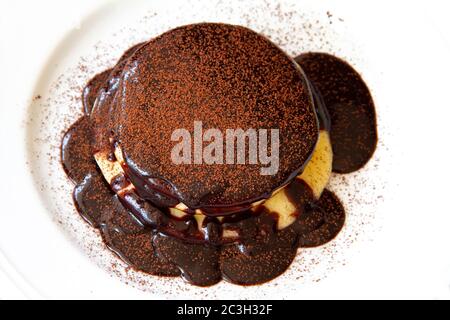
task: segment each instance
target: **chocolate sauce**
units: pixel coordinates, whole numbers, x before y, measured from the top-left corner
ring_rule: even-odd
[[[123,54],[114,68],[107,70],[103,76],[95,76],[88,84],[89,89],[85,89],[82,93],[89,93],[97,90],[96,97],[95,99],[89,99],[92,103],[90,115],[86,110],[89,110],[89,107],[85,109],[86,114],[90,116],[92,124],[92,131],[94,135],[93,148],[96,151],[108,149],[111,149],[110,153],[112,156],[113,148],[110,140],[112,132],[111,128],[113,121],[112,117],[115,98],[115,94],[118,89],[118,85],[125,63],[142,44],[141,42],[129,49]],[[102,83],[99,82],[106,78],[107,80]]]
[[[298,246],[298,233],[291,227],[275,232],[275,220],[272,216],[263,214],[253,222],[259,226],[259,232],[254,238],[245,240],[238,244],[225,245],[222,249],[220,259],[220,267],[222,272],[223,278],[230,282],[242,285],[253,285],[271,280],[283,273],[289,266],[295,257]]]
[[[298,241],[302,239],[314,239],[316,245],[320,245],[333,239],[338,230],[334,229],[335,233],[329,232],[329,227],[324,227],[327,221],[336,221],[323,216],[327,211],[334,217],[336,212],[343,212],[342,207],[332,207],[333,203],[326,202],[327,206],[321,209],[320,204],[322,200],[290,227],[279,231],[275,229],[276,218],[266,212],[256,215],[248,215],[246,219],[241,219],[237,222],[225,222],[226,227],[239,230],[242,237],[238,243],[219,245],[204,243],[195,243],[157,231],[144,224],[122,205],[99,175],[89,175],[75,190],[75,199],[79,212],[95,226],[99,226],[105,242],[117,255],[136,269],[155,275],[172,276],[182,275],[184,279],[196,285],[203,286],[211,285],[223,278],[233,283],[244,285],[258,284],[272,279],[284,272],[289,266],[295,256],[299,245],[305,246],[306,240]],[[291,192],[299,194],[299,190]]]
[[[112,203],[112,198],[114,194],[111,190],[101,174],[95,172],[87,174],[82,182],[75,187],[73,194],[73,198],[77,209],[88,222],[95,227],[99,227],[102,220],[102,214],[106,212],[114,211],[115,207]]]
[[[330,136],[333,149],[333,172],[348,173],[359,170],[370,160],[376,148],[377,142],[376,116],[374,104],[369,89],[359,74],[346,62],[329,54],[319,53],[305,53],[295,59],[305,72],[311,83],[315,86],[322,97],[330,116],[331,124]]]
[[[161,179],[144,177],[129,168],[130,161],[124,167],[125,174],[117,175],[109,186],[93,159],[94,152],[108,148],[113,149],[115,141],[110,142],[114,122],[113,115],[117,105],[116,94],[122,84],[123,69],[144,45],[140,44],[126,51],[116,67],[95,77],[83,92],[84,109],[86,114],[71,127],[63,138],[61,155],[64,168],[70,178],[75,182],[74,199],[77,209],[84,218],[100,231],[105,244],[123,260],[137,270],[160,276],[180,276],[190,283],[200,286],[211,286],[223,279],[236,284],[245,285],[259,284],[271,280],[283,273],[294,259],[299,248],[320,246],[334,239],[344,225],[345,211],[338,198],[329,190],[324,190],[319,200],[314,200],[313,192],[306,183],[298,179],[292,180],[285,188],[288,199],[296,209],[295,222],[281,230],[277,229],[277,212],[270,212],[262,206],[252,209],[246,203],[232,203],[226,210],[234,207],[236,211],[229,211],[218,219],[214,215],[220,215],[222,206],[213,207],[200,226],[190,210],[183,218],[174,218],[167,210],[179,201],[173,197],[172,185]],[[333,147],[338,154],[333,169],[344,172],[362,166],[373,152],[376,144],[375,115],[368,91],[361,79],[347,64],[331,56],[311,53],[297,58],[312,82],[308,84],[321,129],[329,131],[331,125]],[[137,187],[135,191],[130,190],[119,196],[115,193],[126,188],[131,183]],[[235,232],[236,237],[227,239],[221,236],[225,229]],[[361,142],[369,142],[368,146],[362,147]],[[353,139],[354,144],[349,143],[349,137]],[[114,154],[110,154],[111,160],[115,160]],[[192,183],[196,183],[195,177],[191,177]],[[348,140],[339,141],[340,137]]]

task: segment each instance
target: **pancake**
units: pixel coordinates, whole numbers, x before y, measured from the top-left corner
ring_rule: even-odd
[[[142,197],[152,199],[158,191],[183,203],[191,209],[231,207],[268,198],[273,191],[286,184],[301,172],[311,156],[318,139],[318,124],[310,89],[301,70],[295,62],[266,38],[246,28],[221,24],[197,24],[174,29],[143,45],[129,59],[123,71],[115,103],[113,127],[115,146],[120,148],[126,165],[127,174]],[[194,121],[202,121],[204,130],[214,128],[224,132],[228,129],[280,129],[279,171],[273,175],[260,175],[260,164],[207,165],[203,164],[175,165],[170,156],[174,144],[170,137],[175,129],[184,128],[193,133]]]

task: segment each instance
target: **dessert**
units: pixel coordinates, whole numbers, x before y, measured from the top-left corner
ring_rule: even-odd
[[[223,24],[203,23],[173,29],[156,38],[129,49],[113,68],[94,77],[83,91],[84,116],[67,131],[62,141],[62,164],[75,185],[74,202],[81,215],[100,231],[107,246],[131,266],[140,271],[161,276],[180,276],[192,284],[206,286],[225,280],[242,285],[259,284],[277,277],[287,269],[300,248],[319,246],[333,239],[341,229],[345,220],[344,208],[337,197],[326,189],[332,171],[343,173],[358,170],[371,158],[376,146],[376,115],[370,93],[359,75],[344,61],[327,54],[307,53],[293,59],[266,38],[244,27]]]

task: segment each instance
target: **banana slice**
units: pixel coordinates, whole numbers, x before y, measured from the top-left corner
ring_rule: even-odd
[[[332,170],[332,164],[333,156],[330,138],[328,131],[321,131],[319,137],[317,145],[310,160],[304,170],[303,173],[296,178],[304,181],[311,189],[315,199],[319,199],[330,178]],[[278,215],[278,221],[277,228],[280,230],[285,228],[292,224],[296,219],[297,209],[295,204],[287,196],[285,188],[283,188],[268,199],[263,205],[268,210]]]

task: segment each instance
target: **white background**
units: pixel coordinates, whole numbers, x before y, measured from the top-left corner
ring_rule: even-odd
[[[367,18],[369,7],[361,1],[346,2],[346,6],[353,9],[355,17],[361,16],[360,25],[373,40],[373,46],[381,47],[379,59],[385,61],[390,74],[389,83],[391,105],[403,129],[392,146],[391,151],[404,154],[402,166],[397,167],[394,176],[400,186],[394,201],[386,205],[387,212],[382,236],[368,248],[338,279],[330,280],[329,286],[343,289],[327,293],[323,286],[311,293],[311,298],[450,298],[450,258],[449,161],[449,148],[450,82],[450,20],[447,16],[450,6],[449,1],[394,1],[376,1],[385,10],[374,10],[374,16]],[[23,1],[0,1],[0,161],[2,173],[0,191],[0,233],[11,211],[6,209],[13,204],[21,209],[13,211],[20,219],[20,210],[34,210],[31,204],[35,201],[32,189],[23,188],[19,183],[28,174],[22,163],[13,157],[22,143],[10,134],[23,126],[20,109],[26,106],[30,91],[45,59],[67,32],[76,27],[83,17],[105,1]],[[0,298],[42,298],[31,284],[35,279],[23,280],[14,263],[0,251]],[[51,297],[123,298],[127,289],[121,288],[121,295],[69,294],[78,288],[66,287],[67,292],[54,293]],[[111,277],[98,278],[96,285],[111,286],[111,290],[123,284],[111,284]],[[379,26],[390,22],[392,34],[378,34]],[[0,249],[11,245],[0,235]],[[55,244],[55,255],[64,248]],[[82,270],[86,260],[78,266]],[[50,233],[56,230],[42,230]],[[90,284],[79,284],[84,287]]]

